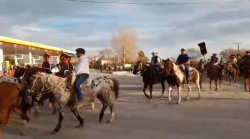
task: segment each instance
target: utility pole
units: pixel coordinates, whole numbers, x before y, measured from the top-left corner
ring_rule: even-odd
[[[237,45],[238,49],[238,54],[239,52],[239,45],[243,43],[237,42],[235,43],[233,43]]]

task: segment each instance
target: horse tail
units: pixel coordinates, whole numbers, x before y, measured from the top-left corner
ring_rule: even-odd
[[[112,78],[113,84],[114,82],[113,90],[115,94],[115,99],[118,99],[119,91],[119,83],[117,79]]]

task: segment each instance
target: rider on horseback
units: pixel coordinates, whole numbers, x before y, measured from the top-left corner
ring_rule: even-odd
[[[231,62],[234,68],[235,68],[238,73],[239,73],[239,68],[237,64],[237,59],[235,55],[233,54],[229,57],[230,59],[230,64]]]
[[[186,53],[185,49],[183,47],[181,50],[181,53],[178,57],[176,63],[181,66],[182,64],[184,66],[186,78],[187,83],[189,83],[190,77],[189,72],[190,62],[190,58]]]
[[[45,68],[45,72],[48,73],[52,73],[51,70],[50,64],[49,61],[50,55],[46,53],[44,55],[44,60],[42,64],[42,67]]]
[[[216,65],[218,64],[218,57],[217,53],[213,53],[213,55],[211,57],[211,64]]]
[[[160,74],[161,62],[160,64],[161,60],[158,56],[158,53],[154,51],[151,53],[152,55],[150,66],[152,70],[151,69],[152,76],[151,74],[152,78],[153,76],[154,82],[156,82],[155,76]]]
[[[246,53],[241,59],[240,67],[242,68],[243,67],[247,65],[250,65],[250,51],[246,51]]]

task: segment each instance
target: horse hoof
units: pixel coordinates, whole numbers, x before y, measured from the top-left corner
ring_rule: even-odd
[[[102,120],[99,120],[99,123],[102,123]]]
[[[188,97],[187,96],[186,101],[189,101],[191,99]]]
[[[111,123],[112,121],[111,120],[107,120],[106,123]]]
[[[177,101],[176,104],[180,104],[180,101]]]
[[[26,133],[28,132],[24,131],[19,134],[22,136],[24,136],[28,134]]]

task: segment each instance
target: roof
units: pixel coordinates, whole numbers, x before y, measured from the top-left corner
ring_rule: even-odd
[[[75,52],[70,50],[63,49],[56,47],[45,45],[37,43],[36,43],[25,41],[20,40],[6,37],[0,36],[0,42],[2,42],[14,44],[25,46],[36,48],[44,49],[49,50],[60,52],[62,51],[66,53],[73,54],[75,54]]]

